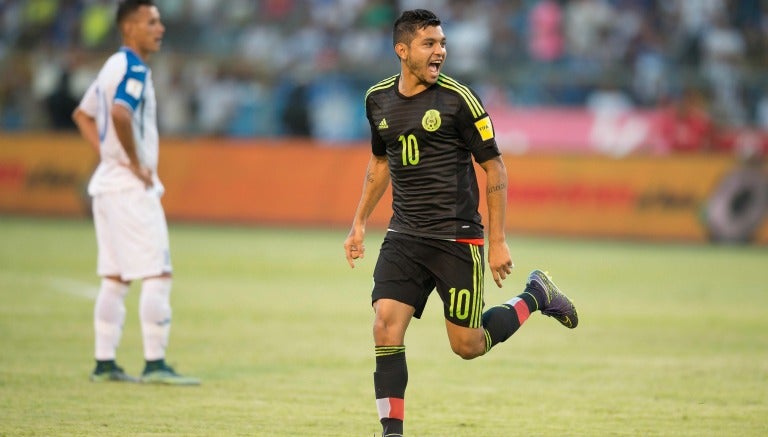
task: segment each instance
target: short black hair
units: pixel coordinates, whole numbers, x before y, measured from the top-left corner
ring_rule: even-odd
[[[423,9],[405,10],[395,22],[393,28],[393,45],[399,43],[410,44],[418,30],[433,26],[439,26],[442,22],[433,12]]]
[[[125,19],[140,8],[142,6],[155,6],[154,1],[152,0],[123,0],[118,3],[116,18],[116,23],[119,27]]]

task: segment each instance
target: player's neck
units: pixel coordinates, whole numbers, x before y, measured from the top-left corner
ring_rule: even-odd
[[[398,91],[402,96],[410,97],[418,94],[429,88],[431,84],[422,81],[417,77],[404,69],[401,73],[398,83]]]
[[[147,63],[151,55],[151,52],[144,51],[140,49],[140,48],[137,44],[133,44],[129,41],[125,40],[123,42],[123,47],[127,48],[137,55],[144,63]]]

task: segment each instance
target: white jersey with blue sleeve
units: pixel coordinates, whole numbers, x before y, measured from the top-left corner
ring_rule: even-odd
[[[159,152],[159,136],[157,126],[155,95],[150,68],[128,47],[123,47],[105,62],[96,79],[87,90],[79,105],[80,109],[96,120],[100,139],[100,162],[88,185],[88,191],[91,196],[145,186],[143,182],[135,176],[127,166],[129,159],[117,136],[111,115],[113,104],[123,105],[131,111],[134,141],[138,158],[141,165],[152,170],[153,178],[153,189],[162,195],[163,187],[157,175]]]

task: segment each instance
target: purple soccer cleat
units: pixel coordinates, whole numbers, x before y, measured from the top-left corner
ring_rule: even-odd
[[[530,273],[527,284],[543,291],[545,295],[544,302],[539,302],[539,308],[542,314],[554,318],[567,328],[574,329],[578,324],[578,316],[576,308],[571,299],[561,292],[551,279],[547,273],[540,270],[535,270]]]

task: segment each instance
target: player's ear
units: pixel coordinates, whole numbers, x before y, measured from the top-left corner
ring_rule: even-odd
[[[400,60],[404,60],[408,58],[407,57],[408,48],[405,43],[399,42],[394,45],[394,50],[396,54]]]

